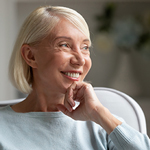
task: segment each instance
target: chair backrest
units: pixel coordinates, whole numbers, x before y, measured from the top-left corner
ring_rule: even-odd
[[[13,105],[18,103],[24,100],[24,98],[20,98],[22,99],[16,99],[8,100],[0,101],[0,107],[3,107],[9,105]]]
[[[126,122],[127,123],[135,129],[141,132],[142,133],[147,134],[147,130],[145,117],[143,112],[141,108],[137,102],[129,96],[124,93],[117,90],[112,89],[108,88],[96,87],[94,89],[96,93],[97,96],[102,104],[107,108],[108,108],[111,113],[120,117],[124,119]]]
[[[96,87],[94,89],[97,96],[102,104],[107,108],[108,108],[111,113],[118,116],[119,117],[123,118],[128,124],[134,128],[142,133],[147,134],[146,122],[144,114],[141,108],[136,101],[124,93],[121,92],[113,89],[108,88]],[[0,101],[0,107],[6,106],[7,105],[11,105],[15,104],[24,100],[25,99],[14,99],[16,100]]]

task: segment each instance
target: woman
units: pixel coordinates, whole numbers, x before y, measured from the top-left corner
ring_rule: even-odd
[[[83,81],[91,66],[90,52],[89,48],[91,44],[88,26],[82,16],[75,11],[71,9],[63,7],[57,7],[48,6],[39,8],[32,12],[23,25],[15,45],[10,64],[10,72],[12,81],[17,88],[21,91],[30,95],[22,102],[12,106],[8,106],[0,110],[0,118],[1,122],[0,135],[0,150],[34,150],[61,150],[93,150],[91,149],[100,150],[122,150],[146,150],[150,149],[150,146],[148,137],[136,131],[123,122],[119,120],[108,111],[100,102],[96,96],[91,85]],[[75,102],[76,101],[80,102],[79,106],[74,110]]]

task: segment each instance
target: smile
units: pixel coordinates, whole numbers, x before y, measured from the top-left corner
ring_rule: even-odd
[[[64,74],[70,77],[75,78],[79,78],[80,73],[79,75],[79,73],[75,73],[65,72]]]

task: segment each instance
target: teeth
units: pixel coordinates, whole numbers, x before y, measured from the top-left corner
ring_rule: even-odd
[[[68,76],[75,78],[78,78],[79,77],[79,73],[74,73],[66,72],[65,74]]]

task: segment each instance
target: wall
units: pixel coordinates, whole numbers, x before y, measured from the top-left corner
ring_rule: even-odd
[[[16,10],[16,6],[13,0],[0,0],[0,100],[5,100],[13,98],[16,98],[17,95],[15,91],[16,91],[10,83],[8,76],[8,67],[10,56],[12,49],[16,33],[16,27],[15,29],[16,20],[16,16],[15,12]]]

